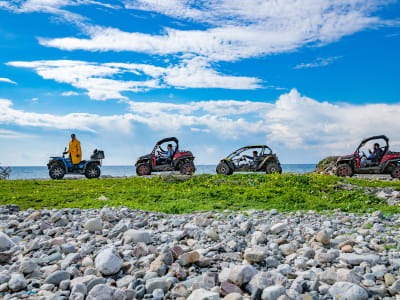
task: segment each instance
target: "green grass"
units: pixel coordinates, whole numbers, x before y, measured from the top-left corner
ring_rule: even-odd
[[[374,196],[366,195],[359,188],[348,192],[334,187],[340,182],[348,182],[358,185],[375,187],[381,185],[387,186],[400,187],[400,182],[380,182],[352,179],[348,180],[332,176],[316,175],[275,174],[271,175],[251,174],[238,174],[233,176],[213,175],[203,175],[195,176],[185,181],[175,177],[167,177],[116,179],[51,181],[29,180],[0,181],[0,204],[19,204],[22,209],[35,208],[61,208],[65,207],[86,208],[99,208],[105,205],[112,206],[127,206],[133,208],[170,213],[180,213],[209,210],[226,210],[268,209],[275,208],[280,211],[310,210],[321,211],[339,208],[344,211],[357,212],[365,212],[379,210],[388,213],[399,213],[400,209],[396,207],[387,206],[385,201]],[[102,195],[106,196],[110,201],[95,200]]]

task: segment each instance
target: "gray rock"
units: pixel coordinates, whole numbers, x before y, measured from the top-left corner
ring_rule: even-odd
[[[220,299],[219,294],[215,292],[208,291],[204,289],[198,289],[194,291],[193,291],[191,295],[186,299],[189,300],[216,300]]]
[[[57,285],[59,285],[60,282],[64,280],[69,280],[70,278],[70,273],[69,273],[66,271],[56,271],[48,276],[45,280],[44,282],[47,283]]]
[[[2,252],[10,250],[15,244],[8,236],[8,235],[2,232],[0,232],[0,252]]]
[[[348,282],[337,282],[329,289],[329,293],[334,299],[341,300],[364,300],[368,299],[368,295],[367,291],[363,288],[355,284]]]
[[[12,273],[11,276],[10,280],[8,283],[9,288],[14,292],[17,292],[26,288],[27,284],[27,280],[25,280],[24,276],[20,273]]]
[[[117,251],[113,248],[107,248],[103,250],[96,256],[95,261],[95,263],[96,269],[102,273],[104,275],[109,275],[116,274],[120,269],[122,265],[122,261]]]
[[[361,255],[353,253],[341,253],[340,255],[340,259],[349,264],[354,265],[359,265],[363,262],[367,262],[372,265],[378,264],[381,260],[379,255],[373,254],[369,254]]]
[[[285,230],[285,229],[287,225],[284,223],[279,223],[275,224],[270,228],[270,232],[274,234],[277,234]]]
[[[109,286],[105,284],[99,284],[101,285],[97,285],[90,291],[86,300],[126,300],[126,293],[123,291]]]
[[[167,292],[169,288],[169,284],[166,279],[162,278],[153,278],[146,281],[145,286],[147,293],[152,294],[154,290],[158,289],[162,289],[165,292]]]
[[[253,267],[249,265],[237,265],[230,269],[229,275],[228,276],[228,280],[238,286],[241,286],[251,281],[252,278],[257,274],[257,270]]]
[[[123,233],[123,239],[125,244],[133,243],[137,243],[141,242],[146,244],[150,244],[152,241],[151,235],[146,231],[140,230],[136,230],[132,229],[127,231]]]
[[[249,248],[245,250],[244,257],[246,260],[253,263],[254,262],[260,262],[264,260],[266,256],[266,249],[261,247],[256,247],[258,248]]]
[[[101,219],[99,218],[92,218],[88,220],[87,220],[84,226],[86,230],[87,230],[92,233],[96,232],[97,231],[101,231],[103,227],[103,224]]]
[[[268,287],[263,290],[261,298],[263,300],[275,300],[279,298],[280,296],[285,294],[285,288],[281,285],[274,285],[269,287]]]

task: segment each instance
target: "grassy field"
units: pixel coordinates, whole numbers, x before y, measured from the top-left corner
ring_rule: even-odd
[[[112,206],[127,206],[133,208],[170,213],[181,213],[205,210],[225,210],[269,209],[275,208],[281,211],[308,210],[312,209],[317,211],[330,210],[340,207],[343,211],[364,212],[379,210],[389,213],[400,213],[400,208],[387,206],[385,201],[370,195],[366,195],[362,189],[357,189],[349,191],[337,188],[340,183],[350,183],[365,187],[374,187],[385,186],[400,189],[400,182],[388,182],[352,179],[343,179],[332,176],[318,175],[302,175],[286,174],[280,175],[238,174],[233,176],[211,175],[200,175],[184,180],[171,176],[164,177],[117,179],[49,181],[27,180],[0,181],[0,204],[19,204],[22,209],[35,208],[61,208],[65,207],[86,208],[99,208],[105,205]],[[96,200],[102,195],[110,199],[108,201]]]

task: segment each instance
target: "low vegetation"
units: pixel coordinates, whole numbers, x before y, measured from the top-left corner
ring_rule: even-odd
[[[275,208],[280,211],[311,210],[320,211],[338,209],[351,212],[365,212],[379,210],[388,213],[395,213],[400,212],[399,206],[388,206],[385,201],[372,195],[366,195],[363,188],[355,188],[351,190],[342,189],[343,183],[349,183],[362,187],[376,187],[380,186],[400,188],[400,182],[386,182],[355,179],[344,179],[333,176],[314,174],[300,175],[292,174],[274,175],[254,174],[238,174],[233,176],[213,175],[200,175],[182,179],[174,176],[160,176],[149,178],[110,179],[88,180],[64,180],[60,181],[32,180],[9,180],[0,182],[0,204],[15,204],[20,205],[22,209],[35,208],[61,208],[65,207],[84,208],[99,208],[105,206],[127,206],[133,208],[170,213],[184,213],[203,210],[226,210],[270,209]]]

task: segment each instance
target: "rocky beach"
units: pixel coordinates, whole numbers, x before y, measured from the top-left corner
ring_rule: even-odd
[[[123,207],[118,208],[84,209],[21,210],[15,205],[0,206],[1,229],[0,240],[0,294],[3,299],[89,299],[93,300],[128,299],[264,299],[400,299],[400,257],[399,244],[400,220],[397,214],[389,215],[376,211],[368,214],[348,213],[337,210],[325,213],[302,211],[281,214],[275,210],[250,210],[242,212],[223,211],[219,212],[213,211],[176,215],[142,211]]]

